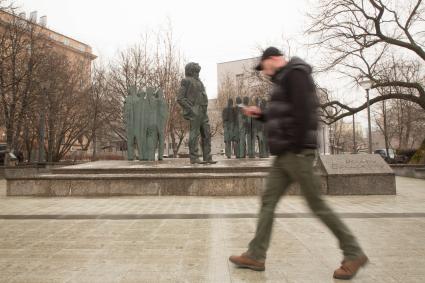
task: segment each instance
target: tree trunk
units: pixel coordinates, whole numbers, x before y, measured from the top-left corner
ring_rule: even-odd
[[[32,148],[33,147],[32,143],[32,139],[30,139],[29,134],[30,136],[29,129],[28,124],[27,124],[24,129],[24,141],[23,141],[25,148],[24,158],[27,157],[28,162],[31,162],[31,158]]]
[[[389,144],[388,140],[387,123],[387,118],[386,105],[384,100],[383,103],[383,122],[384,135],[385,145],[387,157],[389,157]]]
[[[173,156],[173,158],[176,158],[177,157],[178,149],[176,145],[176,141],[174,132],[172,128],[171,127],[170,134],[172,144]]]
[[[6,128],[6,153],[4,159],[4,164],[5,166],[9,166],[10,164],[10,160],[9,155],[8,153],[13,151],[13,131],[10,127],[10,126]]]
[[[93,148],[92,161],[95,161],[97,158],[97,136],[96,131],[94,128],[92,142]]]
[[[412,109],[411,107],[407,107],[407,113],[406,130],[404,140],[403,150],[404,149],[408,149],[409,141],[411,132],[412,116],[412,112],[411,114]]]
[[[53,162],[53,158],[55,142],[55,126],[53,114],[53,112],[52,110],[49,114],[48,121],[48,147],[47,154],[48,158],[47,161],[49,162]]]

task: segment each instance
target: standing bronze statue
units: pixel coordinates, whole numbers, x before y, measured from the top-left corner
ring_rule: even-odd
[[[164,152],[164,140],[165,142],[164,132],[166,121],[168,117],[168,108],[161,89],[156,90],[154,87],[147,87],[144,99],[144,103],[143,120],[145,125],[144,137],[141,139],[145,141],[143,149],[142,150],[143,160],[147,160],[151,161],[155,160],[155,152],[158,147],[158,160],[162,160]]]
[[[225,154],[227,158],[231,158],[232,154],[232,149],[234,145],[234,141],[235,137],[234,132],[234,119],[233,110],[234,112],[233,105],[233,99],[229,98],[228,101],[227,107],[224,108],[222,113],[223,125],[224,136],[225,150]]]
[[[240,98],[236,98],[235,102],[236,104],[233,108],[232,114],[233,120],[233,154],[237,159],[239,156],[239,151],[240,145],[239,147],[240,142],[239,127],[239,114],[240,114],[237,103],[238,104],[242,103]]]
[[[253,130],[254,144],[257,143],[259,156],[260,158],[264,158],[268,156],[266,152],[265,135],[265,128],[262,122],[256,119],[253,119]],[[260,108],[261,108],[261,102],[260,98],[257,97],[255,100],[255,105]]]
[[[254,138],[253,133],[252,117],[249,117],[244,115],[244,120],[245,136],[244,140],[246,140],[246,153],[249,158],[255,158],[255,142]],[[250,102],[250,101],[249,97],[244,97],[243,99],[243,103],[245,106],[249,106]]]
[[[127,134],[127,148],[128,160],[134,160],[134,143],[137,142],[138,156],[138,160],[151,161],[155,161],[155,156],[156,148],[158,148],[158,160],[162,160],[164,149],[164,134],[165,124],[168,117],[168,108],[163,96],[162,91],[149,87],[145,90],[138,90],[135,86],[129,87],[129,92],[124,102],[124,116]]]
[[[128,91],[128,94],[124,102],[124,117],[126,129],[127,137],[127,150],[128,160],[134,160],[134,145],[136,141],[138,147],[139,155],[139,159],[141,158],[140,149],[141,144],[140,121],[140,111],[139,107],[141,102],[141,94],[137,92],[136,86],[131,86]]]
[[[236,118],[235,121],[235,125],[237,133],[237,146],[235,150],[236,159],[237,158],[244,158],[246,154],[246,142],[245,137],[246,139],[245,122],[245,118],[240,107],[242,103],[242,98],[237,96],[236,101],[235,114]]]
[[[183,116],[185,119],[190,121],[189,146],[190,162],[192,164],[202,164],[200,163],[213,164],[217,162],[212,160],[211,151],[211,137],[209,121],[207,113],[208,102],[208,98],[203,84],[199,77],[199,75],[201,68],[199,64],[191,62],[185,66],[185,77],[181,82],[181,87],[178,96],[177,101],[183,110]],[[203,162],[200,160],[199,147],[199,135],[201,138]]]
[[[168,117],[168,106],[165,100],[163,91],[161,89],[157,91],[156,91],[154,95],[155,107],[159,111],[156,111],[157,120],[155,133],[156,137],[155,142],[154,140],[155,148],[157,145],[158,149],[158,160],[162,160],[164,155],[164,151],[165,137],[164,132],[166,125],[166,124]]]
[[[138,114],[140,118],[138,120],[138,124],[137,124],[139,136],[138,140],[140,141],[138,144],[139,160],[145,160],[143,161],[149,160],[147,149],[147,135],[148,121],[149,113],[147,113],[149,110],[149,106],[147,102],[147,95],[146,88],[138,89],[138,94],[140,98],[138,101]]]
[[[269,151],[266,128],[263,122],[261,129],[261,140],[261,145],[259,142],[259,154],[260,158],[266,158],[270,156]],[[260,107],[261,111],[265,111],[263,113],[266,111],[267,104],[267,100],[263,98],[262,98],[260,102]]]
[[[225,153],[228,158],[231,158],[233,147],[235,158],[244,158],[247,156],[250,158],[255,158],[256,152],[256,142],[258,145],[258,154],[260,158],[265,158],[269,157],[269,151],[267,143],[265,124],[254,118],[241,114],[241,105],[248,106],[250,103],[250,97],[245,97],[241,98],[237,96],[236,101],[236,106],[233,106],[233,100],[229,98],[227,107],[224,108],[222,116],[223,122],[225,149]],[[261,109],[265,109],[267,105],[267,101],[265,99],[255,98],[255,105]]]

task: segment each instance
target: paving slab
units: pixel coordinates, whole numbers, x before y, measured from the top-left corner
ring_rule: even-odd
[[[0,232],[0,282],[339,282],[332,279],[333,270],[337,267],[341,258],[335,239],[319,221],[311,215],[301,196],[285,196],[278,205],[272,240],[265,273],[236,268],[227,261],[229,255],[242,253],[255,232],[259,202],[258,197],[198,197],[172,196],[166,197],[56,198],[5,197],[5,181],[0,181]],[[424,282],[425,270],[425,180],[397,177],[398,194],[391,196],[325,196],[326,199],[355,233],[371,260],[370,265],[359,273],[352,282]]]

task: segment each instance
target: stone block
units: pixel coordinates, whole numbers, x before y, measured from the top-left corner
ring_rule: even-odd
[[[391,195],[396,194],[395,174],[388,164],[378,155],[372,154],[358,154],[354,155],[335,155],[321,156],[319,165],[321,170],[327,181],[327,193],[330,195]]]

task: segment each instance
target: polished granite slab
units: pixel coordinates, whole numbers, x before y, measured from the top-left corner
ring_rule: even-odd
[[[332,279],[332,273],[342,259],[335,239],[321,223],[311,215],[301,196],[288,196],[282,199],[278,206],[271,245],[265,273],[236,268],[227,261],[229,255],[243,252],[254,233],[256,222],[255,216],[259,207],[259,197],[127,197],[105,198],[53,198],[5,197],[5,181],[0,181],[0,282],[236,282],[339,282]],[[327,200],[354,232],[371,259],[371,263],[351,282],[423,282],[425,277],[425,206],[425,180],[397,177],[398,196],[325,196]]]
[[[190,164],[188,159],[166,159],[162,161],[99,161],[57,168],[53,168],[50,173],[7,175],[7,195],[12,196],[69,197],[82,196],[90,197],[115,196],[235,196],[260,195],[265,186],[266,180],[273,158],[260,159],[256,158],[248,159],[221,159],[215,164]],[[320,190],[322,194],[341,195],[387,195],[396,194],[395,177],[390,167],[377,155],[338,155],[336,156],[322,156],[317,160],[316,173],[320,179]],[[301,192],[298,184],[293,183],[287,193],[291,195],[299,195]],[[351,170],[344,169],[342,173],[334,174],[335,168],[339,171],[348,166]],[[356,173],[358,167],[369,167],[369,172],[364,168]],[[358,166],[352,170],[353,164]]]

